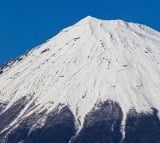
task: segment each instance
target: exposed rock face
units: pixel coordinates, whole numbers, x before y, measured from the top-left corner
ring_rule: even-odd
[[[153,109],[153,113],[148,114],[144,113],[136,113],[136,111],[130,111],[128,114],[126,122],[126,134],[125,138],[124,143],[160,143],[160,120],[158,118],[156,109]]]
[[[19,126],[9,132],[3,133],[0,138],[0,141],[6,143],[17,143],[21,142],[26,143],[68,143],[71,137],[75,135],[76,130],[74,122],[75,122],[74,116],[67,106],[65,107],[63,107],[60,111],[56,110],[48,114],[45,122],[43,126],[38,126],[37,122],[40,117],[45,116],[44,113],[39,114],[41,115],[36,114],[30,116],[21,122],[20,122]],[[34,125],[37,125],[37,127],[32,130],[32,129]]]
[[[13,120],[17,118],[17,117],[20,113],[21,111],[25,106],[27,102],[28,101],[24,98],[26,97],[20,99],[14,103],[13,104],[12,106],[5,111],[0,114],[0,131],[6,127],[9,126],[9,125]]]
[[[122,135],[122,131],[121,127],[123,116],[122,110],[118,103],[111,100],[108,100],[102,103],[97,103],[93,109],[86,115],[82,128],[79,132],[76,128],[75,123],[75,117],[67,106],[62,107],[61,110],[56,109],[48,114],[44,112],[31,115],[24,120],[20,121],[18,126],[12,127],[0,134],[0,143],[107,143],[153,143],[160,143],[160,121],[158,118],[156,109],[153,109],[153,113],[137,113],[135,109],[131,109],[127,115],[125,130],[125,135],[123,139]],[[5,127],[11,120],[15,118],[17,114],[24,105],[20,106],[22,102],[17,102],[12,108],[1,114],[1,129]],[[39,119],[44,118],[46,115],[46,119],[42,127],[42,123],[39,122]],[[24,98],[19,101],[24,101]],[[7,117],[3,115],[8,115]]]
[[[44,126],[43,127],[32,132],[29,136],[26,142],[27,143],[62,143],[68,143],[71,137],[74,136],[74,135],[76,131],[75,125],[75,121],[74,117],[72,113],[67,106],[58,111],[49,114],[49,116],[48,116]]]
[[[116,103],[112,101],[107,101],[97,106],[95,106],[95,109],[94,109],[86,116],[82,130],[72,139],[71,143],[112,143],[117,143],[121,141],[122,135],[120,131],[121,126],[121,122],[123,117],[122,111],[118,103]]]

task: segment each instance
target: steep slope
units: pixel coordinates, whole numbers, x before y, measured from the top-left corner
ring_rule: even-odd
[[[129,143],[154,143],[159,143],[160,137],[160,120],[159,122],[160,112],[160,33],[148,27],[139,24],[129,23],[119,20],[105,21],[90,17],[89,16],[72,26],[63,30],[56,36],[49,40],[45,43],[34,49],[25,55],[7,64],[0,68],[0,141],[4,143],[15,143],[19,142],[30,143],[39,143],[43,142],[50,143],[67,143],[72,136],[70,143],[103,143],[107,141],[110,143],[116,143],[120,142]],[[130,140],[131,135],[134,135],[136,139]],[[64,138],[58,137],[60,133]],[[90,138],[96,134],[95,138]],[[148,135],[148,138],[143,136]]]

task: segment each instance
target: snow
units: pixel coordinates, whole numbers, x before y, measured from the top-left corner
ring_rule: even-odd
[[[35,48],[29,52],[26,56],[22,56],[22,60],[14,63],[11,67],[7,68],[4,73],[0,75],[0,103],[8,103],[5,109],[6,110],[16,101],[24,96],[31,100],[21,112],[19,116],[14,120],[12,124],[16,123],[19,118],[24,118],[36,112],[46,109],[48,113],[58,106],[60,104],[68,105],[73,112],[76,118],[80,120],[83,125],[85,115],[94,107],[95,103],[111,99],[118,102],[123,110],[124,116],[123,124],[125,124],[125,118],[128,111],[134,107],[139,112],[151,112],[151,107],[155,107],[160,112],[160,33],[146,26],[138,24],[127,22],[120,20],[101,20],[91,17],[86,17],[74,25],[63,30],[57,35],[38,47]],[[32,102],[35,102],[35,108],[26,114],[25,113]]]

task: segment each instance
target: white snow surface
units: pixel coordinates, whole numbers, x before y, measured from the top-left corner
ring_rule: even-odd
[[[59,104],[68,105],[75,116],[78,119],[83,123],[85,115],[94,107],[96,103],[105,101],[108,99],[118,102],[123,111],[124,117],[125,118],[128,111],[134,107],[139,112],[150,112],[152,107],[153,107],[160,111],[160,33],[146,26],[138,24],[126,22],[119,20],[101,20],[91,17],[86,17],[74,25],[63,30],[57,35],[38,47],[35,48],[29,52],[26,56],[22,56],[22,61],[16,62],[8,68],[4,69],[4,73],[0,74],[0,103],[8,103],[6,108],[3,110],[7,110],[14,102],[23,97],[27,97],[30,101],[21,112],[17,118],[12,124],[17,122],[18,118],[24,118],[35,112],[40,112],[45,109],[49,112],[56,108]],[[35,102],[35,108],[29,112],[25,113],[32,102]]]

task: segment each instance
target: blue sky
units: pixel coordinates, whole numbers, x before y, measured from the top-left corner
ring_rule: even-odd
[[[27,50],[37,46],[53,36],[59,31],[65,27],[69,26],[73,24],[86,16],[90,15],[98,18],[105,19],[123,19],[123,20],[135,22],[147,25],[159,31],[160,31],[160,0],[0,0],[0,64],[4,63],[9,60],[23,54]]]

